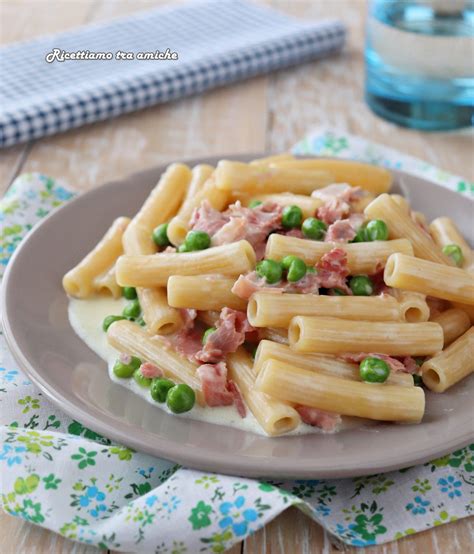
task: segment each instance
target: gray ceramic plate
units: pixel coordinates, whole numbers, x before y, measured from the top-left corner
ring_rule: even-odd
[[[202,470],[261,477],[329,478],[354,476],[391,470],[426,461],[468,444],[473,439],[472,402],[474,391],[474,377],[469,378],[442,395],[428,394],[426,415],[420,425],[408,426],[384,424],[347,431],[334,435],[314,435],[274,438],[266,438],[230,428],[170,416],[109,380],[105,364],[75,335],[67,319],[67,299],[61,287],[61,276],[87,253],[117,215],[133,216],[164,169],[158,167],[117,182],[112,182],[79,197],[46,218],[23,242],[10,263],[3,282],[3,323],[6,339],[19,365],[50,400],[72,417],[96,431],[128,446]],[[424,212],[429,219],[442,215],[452,216],[467,237],[471,234],[472,204],[461,196],[426,181],[397,172],[395,191],[404,193],[415,208]],[[217,163],[215,158],[189,162]],[[245,160],[256,156],[239,156]]]

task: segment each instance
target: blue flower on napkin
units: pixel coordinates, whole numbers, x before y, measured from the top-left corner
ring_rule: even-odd
[[[426,507],[430,505],[430,501],[426,500],[423,500],[422,497],[418,496],[414,498],[414,501],[406,505],[406,510],[411,512],[411,513],[415,515],[420,514],[425,514],[426,512]]]
[[[462,484],[460,480],[455,480],[454,476],[451,475],[446,478],[441,478],[438,480],[438,484],[440,487],[441,492],[448,494],[449,498],[453,499],[455,497],[460,497],[463,493],[457,488],[460,488]]]
[[[236,536],[242,536],[247,533],[248,525],[251,522],[255,521],[258,517],[257,511],[253,509],[246,509],[241,512],[240,510],[245,503],[245,499],[243,496],[239,496],[234,502],[225,502],[221,504],[220,509],[221,515],[227,516],[219,521],[219,527],[222,529],[232,526],[233,531]]]
[[[17,454],[26,452],[26,447],[21,446],[13,447],[8,444],[4,444],[2,452],[0,454],[0,460],[7,462],[7,466],[10,467],[16,464],[22,464],[22,457]]]

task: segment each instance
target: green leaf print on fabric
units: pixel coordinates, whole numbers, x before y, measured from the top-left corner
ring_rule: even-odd
[[[75,460],[79,460],[78,465],[79,469],[84,469],[88,466],[94,466],[96,463],[94,459],[98,452],[94,451],[87,452],[83,447],[79,447],[78,453],[71,456],[71,459]]]
[[[58,478],[56,478],[54,474],[51,474],[46,477],[42,478],[45,485],[45,490],[52,489],[57,490],[59,485],[62,481],[62,479]]]
[[[37,474],[33,474],[25,478],[21,477],[17,478],[14,484],[14,489],[15,493],[20,495],[24,494],[28,494],[35,491],[38,486],[40,482],[40,478]]]

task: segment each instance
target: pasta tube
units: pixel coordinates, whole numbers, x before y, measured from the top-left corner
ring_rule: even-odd
[[[142,316],[146,324],[147,331],[151,334],[169,334],[179,330],[183,324],[183,320],[180,311],[175,308],[168,305],[166,291],[164,287],[156,288],[137,288],[137,292],[142,312]]]
[[[413,323],[428,321],[430,316],[430,309],[426,301],[426,295],[420,293],[407,291],[398,289],[391,289],[390,294],[396,298],[399,303],[400,308],[403,319],[408,322]]]
[[[377,385],[354,381],[331,376],[306,370],[275,360],[268,360],[263,366],[256,380],[257,389],[279,400],[305,405],[319,409],[344,415],[386,421],[396,421],[408,423],[419,423],[423,417],[425,405],[425,396],[421,387],[409,387],[393,385]]]
[[[115,220],[104,236],[100,241],[86,257],[76,266],[64,275],[62,283],[67,294],[79,298],[86,298],[95,292],[94,279],[95,279],[111,269],[119,256],[123,253],[122,240],[123,234],[131,219],[124,217],[120,217]]]
[[[200,380],[196,373],[198,365],[191,362],[167,346],[165,341],[160,336],[150,337],[141,327],[134,323],[124,320],[112,323],[107,332],[108,343],[119,351],[139,358],[143,361],[152,363],[162,370],[165,376],[179,383],[188,384],[195,391],[197,400],[202,406],[204,403]]]
[[[464,333],[472,326],[468,314],[460,309],[452,308],[443,312],[432,320],[442,326],[443,331],[444,341],[444,347],[446,347]]]
[[[237,242],[209,248],[205,250],[183,253],[162,253],[151,256],[123,256],[117,261],[116,270],[117,279],[121,286],[134,286],[143,287],[166,286],[168,279],[173,275],[197,275],[213,273],[229,276],[234,276],[251,271],[255,265],[255,253],[251,245],[245,239]]]
[[[142,207],[132,221],[124,235],[123,240],[125,255],[151,255],[155,253],[157,248],[152,238],[153,229],[175,213],[188,187],[190,175],[189,167],[181,164],[172,164],[164,173],[156,186],[145,201]],[[136,289],[147,331],[151,334],[168,334],[176,331],[184,324],[179,310],[167,306],[166,290],[157,288],[147,289],[141,287]],[[163,209],[161,202],[167,202],[167,208]]]
[[[290,192],[296,194],[305,194],[310,195],[315,189],[322,188],[334,182],[334,177],[330,172],[310,169],[305,170],[301,169],[272,168],[265,166],[255,166],[239,162],[222,160],[218,163],[215,173],[216,185],[218,189],[239,194],[245,194],[250,193],[254,194],[263,193]]]
[[[424,363],[421,368],[423,382],[430,390],[440,393],[454,385],[474,371],[474,327],[473,326],[443,351]]]
[[[274,326],[287,329],[292,318],[299,315],[312,316],[326,316],[352,320],[381,321],[401,321],[400,305],[395,298],[387,295],[381,296],[324,296],[301,294],[280,294],[257,292],[251,298],[248,303],[247,316],[250,324],[256,327],[265,327]]]
[[[375,194],[380,194],[388,191],[391,187],[393,179],[392,174],[384,168],[355,161],[318,158],[312,159],[296,159],[293,161],[278,161],[273,164],[281,168],[293,168],[298,169],[327,171],[334,176],[333,182],[341,183],[343,182],[351,184],[353,186],[358,186]]]
[[[285,207],[295,205],[299,207],[302,210],[304,218],[313,217],[318,209],[323,203],[321,199],[311,197],[311,196],[287,193],[282,193],[278,194],[261,194],[253,195],[243,202],[246,206],[253,200],[258,200],[264,202],[273,202]]]
[[[255,354],[253,370],[257,376],[266,362],[271,359],[286,363],[292,366],[311,371],[321,373],[327,375],[350,380],[361,381],[359,367],[357,364],[347,362],[332,356],[320,354],[300,353],[294,351],[286,345],[280,344],[267,340],[261,340]],[[385,384],[396,384],[402,386],[414,386],[414,381],[411,374],[400,372],[391,372]]]
[[[391,194],[390,196],[393,201],[401,208],[402,208],[405,213],[410,214],[411,212],[411,208],[409,203],[406,198],[398,194]]]
[[[252,369],[252,361],[250,356],[244,349],[240,348],[235,353],[228,354],[227,363],[229,376],[237,385],[248,407],[266,433],[271,436],[275,436],[292,431],[298,426],[301,421],[300,417],[297,411],[287,403],[272,398],[256,389],[255,386],[255,375]]]
[[[409,241],[405,239],[359,243],[333,243],[296,238],[274,233],[270,235],[266,246],[265,257],[279,261],[288,255],[294,255],[300,257],[308,264],[315,265],[322,256],[334,248],[342,248],[347,254],[348,267],[351,274],[368,274],[375,273],[379,268],[384,266],[389,256],[394,253],[399,252],[409,255],[413,255],[413,250]]]
[[[183,276],[175,275],[169,278],[167,286],[168,301],[169,305],[178,308],[192,308],[198,310],[220,310],[225,307],[241,310],[245,310],[247,306],[247,302],[233,294],[231,290],[235,282],[235,278],[228,278],[215,275]]]
[[[462,268],[467,269],[474,261],[473,252],[453,221],[448,217],[439,217],[431,222],[429,229],[434,241],[442,248],[443,247],[451,244],[455,244],[459,246],[463,255],[463,261]]]
[[[383,219],[389,228],[389,238],[396,239],[404,238],[409,240],[412,244],[415,256],[431,261],[452,266],[453,264],[452,260],[442,252],[440,248],[422,228],[413,221],[410,215],[387,194],[382,194],[374,199],[365,209],[364,213],[372,219]]]
[[[172,244],[178,246],[183,243],[189,228],[189,224],[193,211],[201,206],[202,202],[207,201],[215,210],[222,211],[229,201],[229,195],[228,191],[224,191],[217,188],[215,182],[214,173],[207,180],[198,191],[193,198],[189,197],[181,208],[179,214],[172,219],[169,224],[167,230],[168,237]]]
[[[289,345],[288,337],[288,333],[287,329],[277,328],[271,327],[267,327],[260,330],[260,333],[263,338],[282,344]]]
[[[211,176],[214,170],[213,166],[206,164],[199,164],[194,166],[192,170],[192,175],[190,183],[184,200],[177,214],[178,216],[182,212],[188,213],[188,204],[193,202],[196,195],[202,188],[207,181]]]
[[[389,286],[422,293],[439,298],[474,305],[474,276],[461,268],[451,267],[402,254],[392,254],[387,261],[384,273],[384,281]]]
[[[93,282],[93,287],[99,294],[103,292],[111,294],[114,298],[118,298],[122,296],[122,288],[117,284],[115,276],[115,263],[114,266],[107,271],[101,275],[95,278]]]
[[[288,333],[290,346],[298,352],[314,352],[332,354],[348,352],[360,352],[362,345],[364,351],[392,355],[416,356],[431,355],[441,350],[443,343],[443,334],[441,326],[434,322],[414,323],[406,323],[353,321],[331,318],[297,316],[291,320]]]

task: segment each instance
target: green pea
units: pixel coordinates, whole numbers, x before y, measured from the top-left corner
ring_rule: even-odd
[[[169,390],[166,399],[167,406],[172,412],[178,414],[186,412],[192,409],[195,403],[195,394],[193,389],[189,386],[185,384],[178,384]]]
[[[386,381],[390,373],[390,369],[388,365],[385,361],[378,358],[372,357],[366,357],[360,364],[360,375],[362,380],[366,382],[373,383],[382,383]]]
[[[262,201],[254,199],[255,200],[251,200],[248,206],[248,207],[252,209],[255,208],[263,203]]]
[[[134,319],[138,317],[140,315],[141,309],[138,299],[135,299],[128,303],[123,310],[122,315],[126,317],[127,318]]]
[[[365,227],[361,227],[357,230],[355,238],[350,242],[365,242],[369,241]]]
[[[295,282],[300,280],[306,275],[307,267],[304,261],[300,258],[297,258],[291,262],[289,269],[287,273],[287,280],[290,282]]]
[[[456,244],[450,244],[445,246],[444,246],[442,250],[444,254],[452,258],[452,259],[459,268],[463,265],[464,257],[461,248]]]
[[[354,295],[359,296],[368,296],[372,295],[374,291],[374,287],[372,282],[370,278],[366,275],[358,275],[351,278],[349,282],[349,285]]]
[[[131,361],[129,363],[125,363],[120,360],[116,361],[113,368],[113,371],[116,376],[120,378],[130,378],[134,373],[141,365],[141,360],[135,357],[131,357]]]
[[[209,248],[211,241],[209,234],[203,231],[192,230],[187,233],[184,243],[189,251],[193,251],[202,250]]]
[[[333,295],[336,296],[346,296],[347,294],[346,292],[339,288],[332,288],[334,289],[329,289],[331,290]]]
[[[164,223],[154,228],[152,235],[153,240],[158,247],[165,247],[171,244],[167,235],[168,223]]]
[[[135,288],[133,287],[124,287],[122,291],[122,293],[125,298],[129,300],[132,300],[137,298],[137,293]]]
[[[181,253],[189,252],[189,250],[186,244],[184,243],[178,247],[178,252]]]
[[[383,241],[387,240],[389,235],[388,228],[386,224],[383,220],[371,220],[365,227],[366,235],[369,241]]]
[[[282,277],[283,270],[282,266],[279,262],[270,259],[266,259],[261,261],[257,263],[256,268],[256,272],[260,277],[264,278],[268,284],[274,284],[280,281]]]
[[[280,262],[284,270],[289,270],[289,269],[291,265],[294,260],[298,260],[301,259],[296,256],[292,255],[287,255]]]
[[[147,388],[151,386],[152,380],[153,379],[144,377],[140,369],[141,368],[134,370],[133,377],[134,379],[137,384],[142,387]]]
[[[204,333],[202,337],[202,344],[205,345],[210,335],[216,331],[216,328],[214,327],[209,327]]]
[[[167,397],[168,391],[174,387],[175,383],[169,379],[161,378],[156,378],[152,380],[151,386],[150,393],[153,399],[157,402],[161,403],[165,402]]]
[[[327,230],[327,225],[323,221],[313,217],[308,217],[310,218],[305,219],[303,223],[301,228],[304,236],[310,239],[317,240],[322,240],[324,237]]]
[[[423,384],[423,382],[421,376],[417,374],[413,374],[412,376],[413,376],[414,385],[417,386],[422,386]]]
[[[140,317],[135,321],[139,326],[144,327],[146,326],[146,323],[144,319],[142,318],[144,317]]]
[[[287,206],[283,209],[282,216],[282,226],[288,229],[300,227],[302,222],[303,216],[302,210],[297,206],[293,205],[291,206]]]
[[[104,332],[107,332],[109,327],[115,322],[120,320],[127,319],[123,316],[110,315],[105,318],[104,318],[102,326]]]

